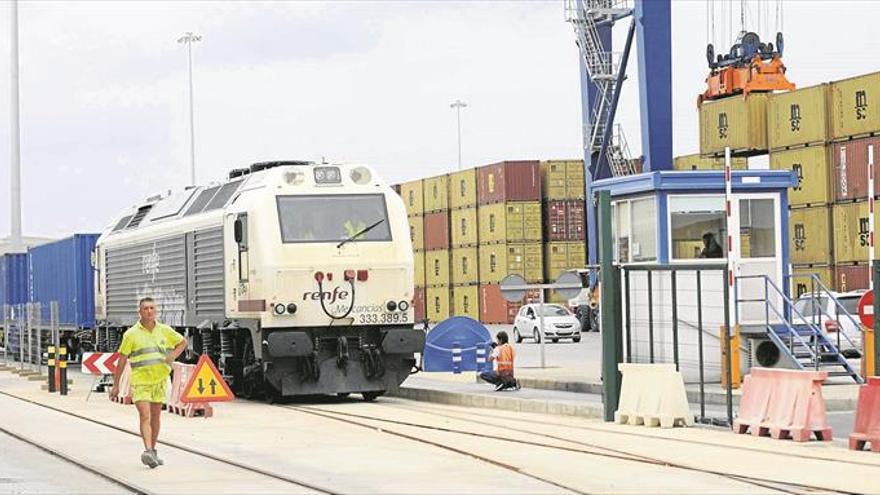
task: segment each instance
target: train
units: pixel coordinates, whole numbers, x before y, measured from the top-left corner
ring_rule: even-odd
[[[149,296],[157,302],[160,319],[189,338],[183,360],[193,362],[206,353],[238,396],[271,400],[286,396],[360,393],[367,402],[398,388],[408,375],[418,371],[415,355],[424,349],[425,337],[414,321],[413,253],[404,202],[369,166],[302,161],[260,162],[231,172],[223,183],[194,187],[148,198],[117,214],[97,238],[90,260],[93,270],[94,327],[82,347],[104,352],[115,351],[125,330],[137,321],[137,301]]]

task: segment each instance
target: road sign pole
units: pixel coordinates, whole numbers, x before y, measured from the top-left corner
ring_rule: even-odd
[[[546,368],[546,360],[545,349],[546,341],[545,334],[544,305],[545,301],[544,294],[544,290],[543,288],[539,290],[540,297],[539,298],[539,321],[540,329],[539,334],[541,338],[540,341],[540,356],[541,368]]]
[[[878,323],[879,318],[873,318],[873,370],[868,370],[873,372],[873,376],[880,376],[880,329]],[[874,297],[873,306],[873,315],[877,315],[880,314],[880,290],[880,284],[875,284],[873,290]],[[874,279],[880,272],[880,261],[875,260],[872,268]]]

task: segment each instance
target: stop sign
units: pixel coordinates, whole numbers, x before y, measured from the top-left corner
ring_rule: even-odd
[[[862,324],[869,328],[874,329],[874,294],[873,290],[869,290],[859,299],[858,306],[858,314]]]

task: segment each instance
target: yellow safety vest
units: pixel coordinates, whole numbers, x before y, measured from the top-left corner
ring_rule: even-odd
[[[343,226],[347,233],[348,237],[352,237],[366,228],[366,225],[362,222],[358,222],[356,227],[349,219]]]
[[[152,331],[148,330],[139,322],[125,332],[122,342],[118,351],[120,355],[126,356],[131,365],[130,384],[135,385],[149,385],[164,381],[170,373],[171,368],[166,362],[167,353],[184,339],[179,334],[167,325],[157,322]]]

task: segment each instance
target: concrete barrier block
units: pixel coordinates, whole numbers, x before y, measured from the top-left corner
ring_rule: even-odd
[[[668,428],[676,426],[692,426],[693,420],[688,403],[682,375],[677,371],[674,364],[653,364],[619,363],[618,368],[622,374],[623,378],[618,408],[613,419],[619,424],[641,425]]]
[[[869,442],[871,451],[880,453],[880,377],[869,377],[867,383],[860,386],[859,391],[858,403],[854,428],[848,439],[849,450],[862,450]]]

